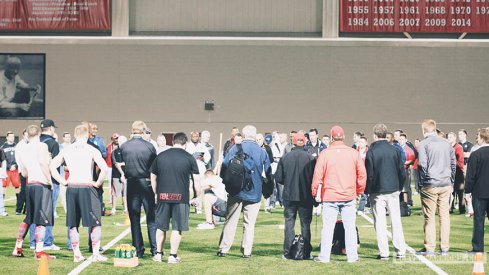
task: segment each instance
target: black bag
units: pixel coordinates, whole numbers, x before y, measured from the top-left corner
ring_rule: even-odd
[[[411,215],[411,211],[407,203],[403,202],[401,202],[400,205],[400,211],[401,217],[403,217],[410,216]]]
[[[231,197],[237,194],[242,190],[249,190],[251,182],[250,178],[245,176],[246,173],[245,168],[245,160],[247,156],[243,151],[241,144],[236,144],[238,151],[234,157],[230,161],[227,167],[223,167],[221,171],[221,176],[227,192]]]
[[[305,242],[303,236],[299,234],[300,235],[296,235],[290,248],[290,258],[296,260],[303,260],[305,252],[304,253],[305,247]]]
[[[345,232],[344,226],[342,220],[337,220],[336,224],[335,225],[333,236],[333,240],[331,249],[331,253],[335,255],[342,255],[346,254]],[[360,244],[360,240],[357,226],[356,228],[357,238],[357,244]]]
[[[274,188],[274,181],[270,179],[266,178],[262,178],[263,185],[262,186],[262,193],[265,199],[267,199],[273,194]]]

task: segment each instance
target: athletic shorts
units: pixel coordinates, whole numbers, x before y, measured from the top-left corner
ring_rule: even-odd
[[[212,214],[216,216],[222,217],[226,217],[227,215],[227,202],[219,198],[218,197],[216,201],[212,206]]]
[[[25,223],[46,226],[54,225],[54,218],[52,198],[52,191],[50,185],[33,182],[34,183],[28,183],[26,187],[26,216],[24,220]]]
[[[181,203],[173,203],[159,202],[156,207],[156,212],[155,210],[157,228],[163,231],[169,231],[170,218],[171,219],[172,229],[174,231],[189,231],[189,204]]]
[[[124,191],[125,193],[124,186],[124,185],[120,179],[121,178],[112,178],[112,194],[117,197],[121,197],[124,196]]]
[[[17,169],[12,171],[10,170],[7,171],[7,178],[3,179],[3,187],[5,188],[9,186],[11,183],[14,188],[19,188],[21,185],[19,173]]]
[[[81,218],[83,220],[82,225],[85,227],[101,226],[101,204],[97,190],[90,184],[79,185],[69,184],[67,188],[66,195],[67,212],[66,219],[66,225],[69,227],[79,227]]]

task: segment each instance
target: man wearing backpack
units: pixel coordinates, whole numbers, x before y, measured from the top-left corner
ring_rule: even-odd
[[[243,258],[247,258],[251,257],[254,234],[254,228],[257,216],[259,211],[262,194],[262,185],[263,187],[262,174],[264,170],[268,179],[271,178],[270,162],[266,152],[256,143],[256,129],[253,125],[248,125],[243,128],[244,139],[241,145],[244,156],[244,186],[245,188],[234,194],[229,194],[227,206],[227,216],[220,239],[219,248],[216,256],[225,257],[230,249],[233,242],[241,212],[243,212],[243,237],[241,245],[241,250]],[[229,151],[222,163],[223,169],[227,169],[231,161],[239,152],[238,146],[234,145]],[[227,188],[230,182],[225,182]]]

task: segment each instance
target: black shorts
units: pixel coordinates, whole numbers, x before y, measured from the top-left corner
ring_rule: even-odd
[[[189,231],[189,204],[181,203],[173,203],[159,202],[156,207],[156,212],[155,210],[157,228],[163,231],[168,231],[169,227],[170,219],[172,224],[172,231]]]
[[[212,206],[212,214],[216,216],[222,217],[226,217],[227,215],[227,202],[219,198],[218,197],[216,201]]]
[[[101,226],[101,206],[98,193],[94,187],[86,185],[87,186],[78,186],[68,185],[66,193],[67,212],[66,221],[66,225],[69,227],[79,227],[81,218],[83,221],[82,225],[85,227]]]
[[[26,216],[24,222],[28,224],[34,224],[38,225],[49,226],[54,225],[54,216],[52,198],[52,191],[50,186],[48,185],[37,183],[28,183],[26,187]]]

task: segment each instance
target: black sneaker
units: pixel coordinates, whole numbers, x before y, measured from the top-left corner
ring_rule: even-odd
[[[251,254],[248,255],[244,254],[243,253],[242,258],[251,258]]]
[[[216,256],[221,257],[226,257],[227,254],[220,251],[219,250],[216,254]]]
[[[377,258],[379,260],[388,261],[389,260],[389,256],[384,256],[378,255]]]

